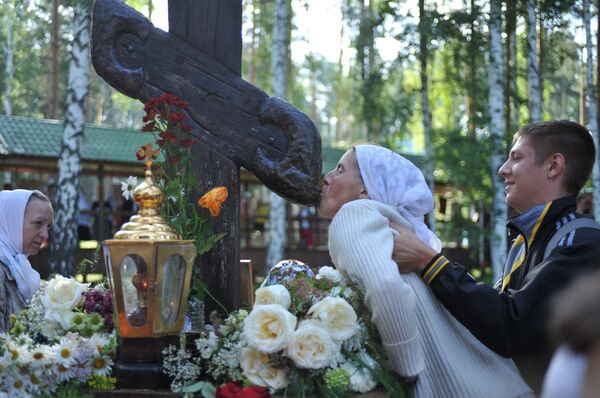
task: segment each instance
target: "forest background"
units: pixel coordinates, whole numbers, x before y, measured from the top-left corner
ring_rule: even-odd
[[[597,7],[588,0],[456,0],[450,1],[330,0],[243,0],[243,78],[272,94],[271,58],[275,44],[273,35],[278,6],[287,8],[285,92],[286,100],[310,116],[319,129],[324,146],[348,148],[352,143],[367,141],[384,145],[402,153],[417,153],[424,156],[424,173],[431,184],[443,184],[456,202],[462,204],[450,221],[436,226],[443,241],[467,233],[477,245],[482,260],[485,246],[489,249],[494,274],[498,274],[505,255],[506,241],[504,226],[508,213],[504,200],[504,182],[495,174],[506,156],[514,132],[526,122],[566,118],[587,125],[598,143],[595,73],[600,67],[594,57],[598,42]],[[63,120],[69,88],[69,65],[77,24],[75,11],[81,2],[70,0],[2,0],[0,10],[0,97],[4,114]],[[143,115],[142,104],[115,91],[96,74],[89,64],[89,89],[83,105],[86,122],[109,126],[139,128]],[[166,0],[129,0],[125,2],[140,11],[159,26],[166,18]],[[323,42],[336,43],[337,54],[323,54],[320,44],[308,40],[324,23],[340,27],[337,32],[320,36]],[[599,172],[594,169],[594,180],[599,181]],[[434,215],[428,221],[436,229]]]

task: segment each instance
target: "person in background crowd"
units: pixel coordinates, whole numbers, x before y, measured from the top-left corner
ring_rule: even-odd
[[[583,277],[575,282],[553,299],[552,312],[549,325],[549,333],[555,343],[560,344],[553,357],[545,377],[542,392],[542,398],[586,398],[597,397],[600,392],[600,271],[592,277]]]
[[[313,217],[314,209],[309,207],[303,207],[300,211],[298,215],[299,219],[299,236],[300,246],[304,248],[310,249],[314,249],[314,237],[313,230],[311,224],[311,220]]]
[[[78,217],[78,240],[92,240],[92,234],[91,230],[92,226],[92,209],[86,197],[84,192],[80,189],[78,197],[79,216]]]

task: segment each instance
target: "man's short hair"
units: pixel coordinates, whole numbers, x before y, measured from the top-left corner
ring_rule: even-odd
[[[524,126],[518,130],[513,137],[515,141],[520,137],[527,138],[534,149],[536,163],[540,164],[553,154],[560,153],[565,157],[565,169],[564,188],[572,195],[577,195],[590,176],[595,159],[595,147],[593,139],[588,129],[575,122],[564,120],[560,121],[553,121],[533,123]]]

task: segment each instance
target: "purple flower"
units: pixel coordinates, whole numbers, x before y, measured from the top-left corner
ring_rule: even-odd
[[[310,266],[298,260],[292,259],[286,259],[288,260],[283,260],[276,264],[269,272],[267,277],[261,286],[268,286],[281,283],[283,281],[289,281],[294,279],[297,274],[302,273],[311,279],[315,279],[315,275]]]

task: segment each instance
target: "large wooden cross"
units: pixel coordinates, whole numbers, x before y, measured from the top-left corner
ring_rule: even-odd
[[[194,152],[196,173],[201,184],[199,191],[203,192],[216,185],[226,185],[231,195],[220,217],[213,222],[213,230],[228,233],[211,251],[199,260],[203,278],[216,298],[229,309],[238,308],[240,300],[239,229],[240,166],[252,171],[269,189],[290,200],[305,205],[314,204],[318,197],[318,183],[321,171],[321,144],[318,132],[308,117],[283,100],[270,96],[241,78],[241,39],[242,7],[241,0],[169,0],[169,34],[156,28],[142,15],[118,0],[95,0],[92,27],[92,62],[98,74],[119,91],[142,102],[168,91],[191,104],[186,116],[201,144],[196,146]]]

